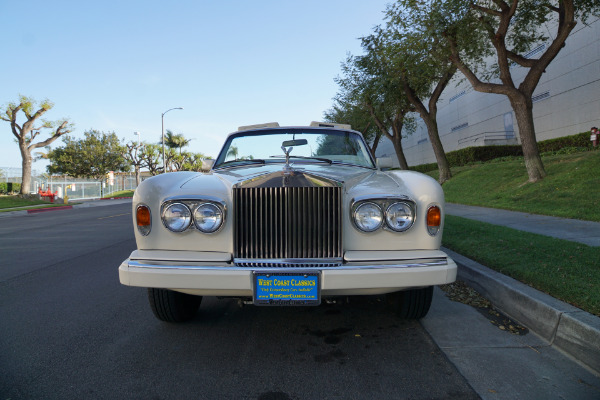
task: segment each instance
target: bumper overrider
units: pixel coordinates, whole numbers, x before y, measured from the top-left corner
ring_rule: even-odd
[[[331,260],[260,260],[255,263],[241,262],[232,259],[231,253],[211,252],[146,250],[136,250],[119,266],[119,277],[122,284],[130,286],[169,289],[196,295],[213,296],[251,297],[253,293],[253,276],[255,272],[286,273],[319,272],[321,276],[320,283],[320,293],[324,296],[349,295],[371,295],[388,293],[406,289],[451,283],[456,279],[457,267],[454,261],[443,252],[438,250],[395,251],[346,251],[342,260],[332,267]]]

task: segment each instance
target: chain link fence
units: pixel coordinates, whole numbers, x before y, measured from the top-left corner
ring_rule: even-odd
[[[49,189],[52,193],[56,193],[58,197],[64,198],[65,194],[71,200],[91,199],[105,197],[117,192],[127,190],[135,190],[136,184],[135,173],[115,173],[111,179],[106,178],[101,181],[92,180],[84,178],[75,178],[67,176],[54,176],[41,173],[36,170],[32,170],[31,186],[29,190],[30,193],[38,193],[39,190],[46,191]],[[19,168],[14,168],[0,167],[0,188],[5,188],[4,192],[19,192],[22,178],[22,170]],[[2,183],[7,184],[18,184],[16,185],[2,185]]]

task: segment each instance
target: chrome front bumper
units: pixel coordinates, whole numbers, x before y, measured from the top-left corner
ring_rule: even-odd
[[[342,266],[321,268],[299,268],[281,267],[265,268],[237,267],[225,260],[228,256],[217,254],[209,254],[210,261],[194,261],[194,252],[170,252],[134,251],[131,256],[120,265],[119,270],[120,281],[123,285],[142,287],[165,288],[196,295],[215,296],[252,296],[253,292],[252,276],[254,271],[261,271],[273,273],[284,272],[317,271],[321,272],[321,294],[325,296],[334,295],[361,295],[389,293],[414,287],[420,287],[451,283],[456,279],[457,267],[453,260],[441,251],[384,252],[371,252],[364,254],[349,251]]]

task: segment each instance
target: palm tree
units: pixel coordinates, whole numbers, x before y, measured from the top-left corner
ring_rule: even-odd
[[[228,157],[232,156],[234,160],[237,159],[238,154],[238,150],[237,146],[230,146],[230,147],[227,153],[227,157]]]
[[[182,148],[188,145],[191,141],[191,139],[186,139],[183,134],[175,134],[170,130],[167,129],[165,136],[165,145],[170,148],[175,149],[179,148],[179,153],[181,156]]]

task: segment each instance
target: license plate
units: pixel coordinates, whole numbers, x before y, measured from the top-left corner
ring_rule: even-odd
[[[256,272],[255,270],[253,279],[254,281],[254,305],[274,305],[287,306],[310,305],[320,305],[320,273],[313,272],[307,273],[289,272],[291,273],[276,273]]]

